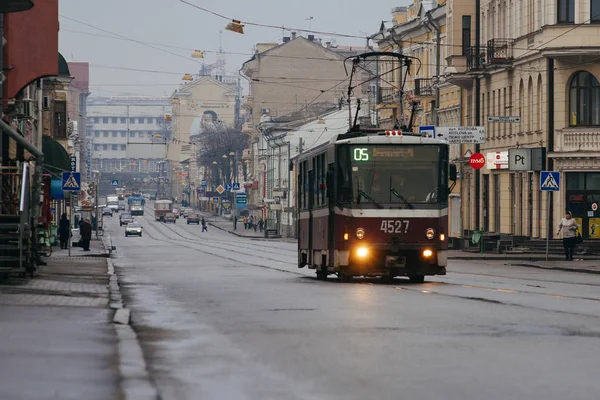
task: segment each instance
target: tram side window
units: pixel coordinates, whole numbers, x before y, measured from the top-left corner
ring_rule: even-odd
[[[300,182],[301,189],[302,193],[301,197],[302,203],[302,208],[304,209],[308,209],[309,207],[308,194],[309,196],[308,189],[308,181],[309,177],[308,168],[308,163],[309,162],[306,161],[302,162],[302,176]]]
[[[321,154],[316,156],[313,160],[314,180],[314,199],[315,199],[314,203],[315,207],[321,207],[326,205],[325,196],[326,167],[325,158],[325,154]]]
[[[348,149],[345,147],[340,148],[338,153],[337,178],[337,182],[338,198],[341,203],[352,203],[353,199],[352,193],[351,168],[349,153]]]

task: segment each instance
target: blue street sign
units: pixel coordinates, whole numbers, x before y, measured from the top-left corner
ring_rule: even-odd
[[[435,126],[419,126],[419,133],[424,136],[427,137],[436,138],[436,135]]]
[[[240,190],[240,184],[239,182],[235,182],[234,184],[233,182],[233,190],[236,190],[234,191]]]
[[[213,197],[213,202],[214,204],[218,204],[219,202],[219,197]]]
[[[237,193],[236,196],[236,208],[239,209],[243,209],[247,207],[247,194],[245,193]]]
[[[116,180],[112,180],[111,183],[112,186],[119,186],[119,181],[115,179]]]
[[[556,171],[541,171],[540,178],[540,191],[559,191],[560,187],[560,172]]]
[[[76,159],[77,160],[76,156],[71,156],[71,170],[72,172],[76,172],[77,163]]]
[[[225,189],[228,191],[231,191],[233,186],[231,186],[233,185],[229,183],[225,185]]]
[[[62,191],[79,191],[81,187],[80,173],[76,172],[62,172]]]
[[[206,187],[207,185],[207,181],[203,179],[202,181],[201,179],[201,185],[202,187]]]

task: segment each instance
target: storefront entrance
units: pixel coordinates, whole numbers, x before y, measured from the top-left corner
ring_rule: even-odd
[[[581,173],[566,173],[567,195],[567,210],[571,211],[575,220],[582,226],[581,233],[584,239],[600,239],[600,173],[592,172],[585,172]]]

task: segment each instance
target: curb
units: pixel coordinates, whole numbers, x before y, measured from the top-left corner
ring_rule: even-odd
[[[585,273],[590,274],[600,275],[600,270],[593,270],[582,268],[574,268],[558,267],[544,266],[533,264],[528,264],[522,263],[524,264],[506,264],[504,265],[532,268],[550,270],[555,270],[569,272]]]
[[[241,235],[237,233],[231,231],[227,229],[214,224],[215,223],[208,222],[209,225],[214,227],[220,230],[228,233],[238,237],[253,239],[261,239],[274,240],[276,239],[271,239],[265,238],[262,236],[249,236]]]
[[[478,257],[460,256],[448,256],[448,260],[471,260],[475,261],[479,260],[494,261],[492,260],[503,261],[546,261],[545,256],[541,257],[503,256],[499,257],[482,256]],[[600,260],[600,257],[589,257],[582,260],[589,261],[593,261]],[[564,257],[558,257],[556,258],[550,258],[549,261],[561,261]]]
[[[107,274],[110,275],[109,287],[110,303],[110,308],[116,310],[113,318],[113,322],[118,339],[117,348],[119,360],[118,367],[121,380],[120,384],[123,392],[124,399],[139,399],[143,398],[159,400],[160,396],[150,377],[145,359],[139,341],[135,332],[131,327],[130,323],[131,319],[131,313],[129,309],[124,307],[117,275],[112,260],[107,259]],[[106,246],[104,239],[103,242]]]

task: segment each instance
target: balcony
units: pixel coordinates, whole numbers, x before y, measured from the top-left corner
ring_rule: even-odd
[[[491,66],[501,66],[510,64],[514,61],[513,53],[514,39],[498,39],[494,39],[488,40],[487,45],[487,63]]]
[[[467,72],[473,72],[484,71],[486,64],[486,48],[481,46],[478,53],[475,47],[470,47],[466,53],[466,59],[467,63],[466,68]]]
[[[399,91],[397,88],[391,87],[380,87],[378,91],[378,95],[377,102],[379,104],[384,104],[399,103],[400,100]]]
[[[414,82],[415,82],[415,87],[414,91],[415,97],[435,97],[435,93],[434,82],[432,78],[416,78]]]
[[[584,127],[580,128],[572,128],[556,129],[556,143],[555,152],[592,152],[595,156],[599,150],[600,152],[600,127]]]

